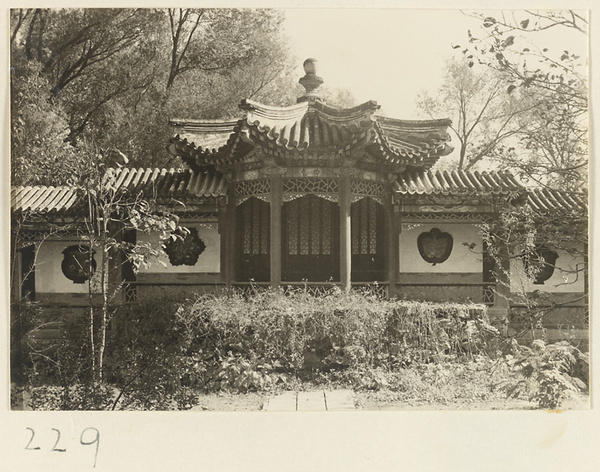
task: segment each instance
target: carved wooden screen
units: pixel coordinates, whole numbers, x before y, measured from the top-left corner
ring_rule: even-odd
[[[270,209],[269,204],[256,198],[251,198],[237,207],[237,224],[239,264],[238,271],[240,281],[248,281],[252,279],[256,281],[269,281],[270,277]]]
[[[383,207],[370,198],[364,198],[351,205],[351,232],[352,266],[351,277],[353,281],[382,281],[385,277],[384,238],[384,216]]]
[[[282,280],[287,281],[299,281],[306,280],[313,282],[333,280],[339,281],[339,208],[336,203],[311,195],[290,201],[283,205],[282,220]]]

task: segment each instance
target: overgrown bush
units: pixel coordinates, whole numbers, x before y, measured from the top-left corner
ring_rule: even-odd
[[[121,307],[114,322],[114,329],[107,345],[106,368],[106,378],[118,391],[110,408],[115,409],[138,409],[149,410],[186,409],[193,406],[195,394],[190,389],[201,369],[201,361],[196,354],[187,351],[184,339],[181,338],[176,316],[179,303],[167,299],[163,300],[142,301]]]
[[[286,384],[290,377],[310,378],[316,372],[361,367],[392,369],[418,362],[432,362],[448,354],[469,356],[486,348],[489,337],[497,332],[488,324],[485,306],[444,303],[427,303],[382,299],[372,292],[346,293],[337,290],[315,297],[303,290],[288,292],[265,290],[248,294],[238,293],[204,295],[179,307],[175,317],[181,353],[195,358],[193,377],[195,385],[210,391],[222,389],[235,391],[262,390]]]
[[[586,357],[569,345],[540,345],[534,350],[514,345],[510,355],[493,360],[498,350],[498,332],[489,325],[485,306],[472,304],[430,303],[384,299],[369,291],[345,293],[335,289],[315,297],[303,290],[285,292],[273,290],[209,294],[185,301],[143,301],[119,307],[113,320],[106,351],[104,384],[91,389],[89,360],[84,320],[65,320],[63,334],[50,351],[32,353],[30,406],[42,409],[140,409],[145,410],[188,409],[196,404],[199,392],[246,392],[298,388],[301,382],[393,394],[409,400],[419,398],[436,402],[451,402],[455,399],[483,400],[498,384],[512,396],[537,401],[540,407],[552,408],[558,405],[571,385],[582,389],[586,379],[574,380],[586,371]]]
[[[33,307],[24,312],[30,329],[23,339],[23,347],[28,356],[22,367],[31,395],[29,406],[35,408],[42,405],[47,409],[78,410],[102,409],[109,395],[108,389],[98,386],[91,388],[91,365],[88,348],[89,341],[84,318],[65,311],[57,317],[50,314],[40,307]],[[53,336],[43,332],[50,331]]]

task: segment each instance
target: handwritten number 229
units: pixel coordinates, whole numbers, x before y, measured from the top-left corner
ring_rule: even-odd
[[[81,432],[80,439],[80,445],[91,445],[95,444],[96,446],[93,468],[96,466],[99,444],[100,434],[97,429],[92,427],[88,427]],[[40,446],[33,447],[31,446],[35,436],[35,432],[31,427],[25,428],[31,432],[31,436],[25,448],[27,450],[40,450]],[[61,435],[58,429],[53,428],[51,429],[57,433],[57,438],[55,443],[50,452],[66,452],[66,449],[62,449],[57,447],[59,443]],[[84,440],[84,436],[88,431],[92,431],[94,435],[92,439]]]

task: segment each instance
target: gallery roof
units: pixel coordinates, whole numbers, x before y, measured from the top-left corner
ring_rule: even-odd
[[[401,196],[426,195],[460,196],[491,195],[521,195],[533,210],[543,213],[558,210],[565,211],[586,206],[581,196],[568,192],[549,189],[528,189],[519,183],[510,172],[429,171],[409,173],[400,177],[395,184],[395,193]],[[136,195],[142,194],[147,198],[153,197],[162,202],[178,200],[184,203],[193,203],[202,199],[224,197],[227,193],[227,181],[222,174],[214,172],[195,171],[188,169],[115,168],[109,170],[106,176],[107,181],[111,181],[117,190]],[[16,186],[11,188],[11,208],[13,212],[24,212],[36,214],[65,214],[81,212],[82,194],[76,187],[60,186]]]
[[[511,192],[524,190],[523,186],[508,172],[485,172],[454,171],[420,172],[414,172],[401,175],[397,181],[396,193],[411,195],[418,194],[455,195],[462,194],[507,194]]]
[[[222,175],[217,173],[197,172],[186,169],[115,168],[108,171],[105,178],[109,182],[119,191],[137,195],[141,193],[147,197],[154,197],[161,201],[176,199],[181,199],[185,202],[192,202],[196,199],[221,197],[226,195],[228,185]],[[76,187],[24,186],[11,187],[11,208],[13,212],[18,212],[38,214],[66,214],[83,211],[78,207],[82,202],[82,191]]]
[[[395,192],[399,195],[433,195],[458,196],[513,195],[517,197],[521,196],[528,205],[536,212],[545,213],[555,211],[570,211],[575,208],[585,208],[586,204],[582,196],[569,192],[554,189],[542,188],[528,188],[519,183],[509,171],[492,171],[488,172],[458,171],[454,171],[420,172],[413,172],[404,174],[397,178]]]

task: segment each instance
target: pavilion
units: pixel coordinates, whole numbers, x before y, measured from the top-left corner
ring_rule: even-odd
[[[519,306],[511,305],[510,291],[546,290],[564,304],[547,326],[557,331],[565,324],[574,327],[587,338],[587,307],[581,296],[587,290],[585,281],[568,274],[582,260],[556,249],[550,269],[533,281],[517,261],[506,262],[511,280],[498,283],[479,226],[496,217],[504,205],[522,202],[538,210],[550,212],[583,204],[567,193],[527,188],[507,172],[437,171],[434,164],[452,152],[447,120],[404,120],[378,116],[379,105],[373,100],[348,109],[329,106],[321,95],[322,78],[318,77],[314,58],[304,62],[305,75],[300,80],[306,92],[289,107],[272,107],[249,100],[241,100],[241,119],[213,121],[172,118],[173,136],[168,144],[169,153],[180,158],[184,165],[177,169],[114,168],[108,173],[114,188],[144,192],[177,212],[189,232],[181,244],[167,248],[163,266],[156,264],[135,273],[125,263],[115,277],[124,280],[128,289],[122,302],[153,296],[179,297],[225,287],[253,285],[327,287],[335,284],[344,290],[354,286],[375,285],[388,296],[434,301],[453,300],[488,304],[493,315],[507,321]],[[12,296],[26,296],[47,305],[76,307],[85,304],[88,281],[73,280],[62,267],[70,248],[86,245],[77,232],[42,238],[49,220],[76,221],[81,210],[78,193],[71,187],[12,187],[13,226],[18,219],[24,238],[17,251],[21,292]],[[128,232],[127,239],[160,243],[153,234]],[[581,300],[568,304],[570,298]]]

